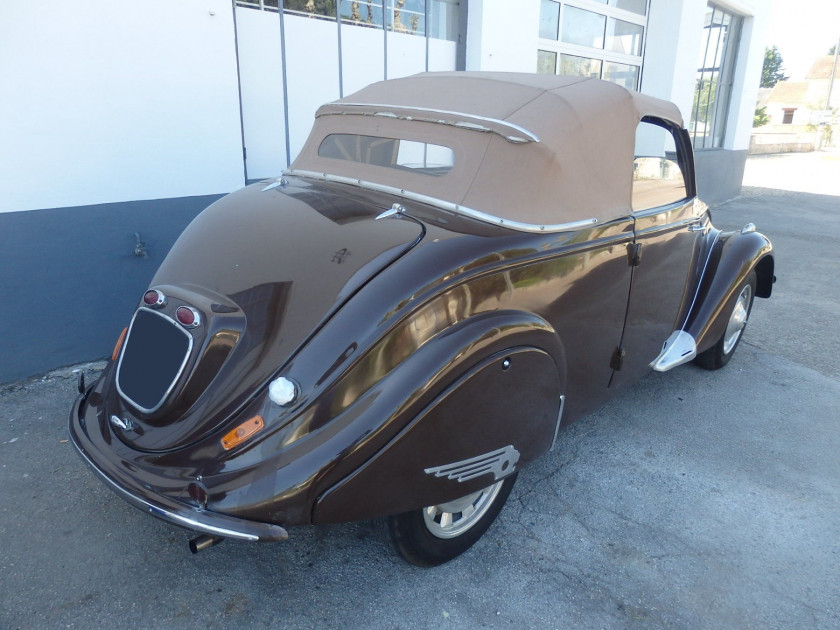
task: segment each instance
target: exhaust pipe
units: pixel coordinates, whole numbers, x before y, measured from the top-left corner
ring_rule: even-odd
[[[225,540],[225,538],[220,536],[208,535],[205,534],[197,537],[189,542],[190,551],[194,554],[214,546]]]

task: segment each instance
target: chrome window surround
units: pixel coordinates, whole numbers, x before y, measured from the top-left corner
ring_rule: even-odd
[[[120,356],[117,368],[115,381],[117,389],[121,397],[137,409],[148,414],[153,413],[161,408],[173,390],[176,384],[182,375],[191,354],[194,342],[192,335],[184,329],[182,325],[169,317],[160,312],[144,307],[139,307],[133,316],[123,345],[120,351]],[[151,408],[142,407],[122,391],[120,384],[120,372],[125,351],[128,344],[137,314],[139,311],[146,311],[167,320],[178,330],[188,337],[188,347],[183,360],[176,374],[171,383],[157,404]]]
[[[391,194],[410,200],[426,204],[451,212],[465,216],[493,225],[507,228],[518,231],[532,233],[550,233],[570,231],[593,226],[598,223],[597,217],[566,223],[540,225],[505,219],[461,205],[394,187],[343,176],[304,170],[290,169],[283,172],[283,176],[294,176],[352,185],[365,189]]]
[[[362,107],[374,109],[380,108],[389,110],[394,109],[461,117],[501,126],[517,132],[524,136],[506,135],[483,125],[462,121],[449,121],[432,118],[420,118],[408,115],[397,114],[391,111],[364,112],[360,111],[322,111],[317,115],[356,115],[379,116],[404,120],[440,124],[471,130],[494,133],[513,143],[540,142],[540,138],[532,132],[516,124],[497,119],[461,112],[401,105],[344,102],[327,104],[326,107],[340,108],[345,107]]]

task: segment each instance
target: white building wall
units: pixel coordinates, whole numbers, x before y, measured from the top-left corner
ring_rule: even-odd
[[[441,71],[451,71],[456,69],[457,46],[456,42],[452,41],[436,39],[429,39],[429,50],[428,69],[430,72]]]
[[[426,71],[426,38],[404,33],[389,32],[387,36],[388,58],[388,68],[387,77],[390,79],[408,76]]]
[[[641,88],[642,93],[674,102],[679,108],[687,126],[690,119],[694,95],[697,66],[699,61],[704,19],[707,8],[707,0],[650,0],[649,13]]]
[[[339,98],[338,39],[336,22],[286,14],[285,19],[287,84],[290,148],[292,161],[298,155],[311,129],[317,109],[322,104]]]
[[[707,11],[707,0],[651,0],[641,92],[671,101],[679,107],[686,124],[690,121],[703,32],[704,18]],[[746,150],[749,146],[749,138],[758,91],[764,50],[764,39],[770,15],[770,0],[715,1],[718,6],[743,17],[743,25],[736,63],[723,148],[733,150]]]
[[[269,178],[278,174],[286,167],[285,111],[284,106],[282,57],[279,16],[275,13],[236,8],[236,16],[244,138],[247,151],[247,174],[249,179]]]
[[[741,150],[749,148],[753,121],[758,95],[764,58],[765,41],[770,19],[772,0],[749,0],[722,4],[745,16],[733,81],[733,86],[724,144],[724,149]]]
[[[114,2],[110,0],[88,0],[84,2],[4,0],[0,4],[0,168],[0,211],[9,211],[221,193],[238,188],[244,184],[232,8],[229,0]]]
[[[385,78],[385,47],[387,42],[387,78],[396,78],[426,71],[426,37],[388,31],[387,37],[382,29],[358,26],[345,22],[341,24],[341,61],[339,66],[338,22],[285,14],[284,19],[290,161],[294,161],[310,133],[318,106],[344,95],[348,95]],[[247,152],[247,172],[249,180],[274,177],[287,167],[282,62],[283,48],[281,44],[280,19],[278,13],[241,8],[236,8],[244,135]],[[455,70],[456,42],[429,39],[428,64],[431,71]]]
[[[345,95],[351,94],[372,83],[384,80],[384,54],[383,31],[379,29],[366,28],[343,24],[341,28],[342,46],[342,65],[343,87]]]
[[[469,0],[466,49],[466,70],[526,72],[532,73],[536,71],[539,27],[540,4],[539,0],[519,0],[512,2],[505,0]]]

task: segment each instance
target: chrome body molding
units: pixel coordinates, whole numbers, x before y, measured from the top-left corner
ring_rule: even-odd
[[[562,416],[564,408],[565,402],[565,395],[560,395],[559,408],[556,423],[554,434],[551,445],[549,450],[553,450],[556,444],[561,424]]]
[[[502,120],[463,112],[445,110],[402,105],[386,104],[334,102],[325,106],[339,109],[343,107],[376,109],[381,108],[387,110],[395,109],[416,112],[423,114],[435,114],[453,116],[479,121],[507,128],[526,136],[506,135],[490,128],[479,124],[462,121],[456,121],[452,122],[439,119],[396,114],[392,111],[378,111],[371,113],[360,111],[321,111],[316,115],[372,115],[412,121],[425,122],[448,125],[460,128],[478,131],[495,133],[514,143],[540,142],[540,138],[532,132],[516,124]]]
[[[116,415],[111,415],[109,420],[112,425],[125,431],[129,431],[134,429],[134,425],[130,419],[123,419]]]
[[[598,222],[596,218],[592,218],[559,224],[550,224],[542,225],[527,223],[505,219],[461,205],[394,187],[343,176],[304,170],[291,169],[284,171],[284,175],[346,184],[394,195],[413,201],[433,206],[443,210],[469,217],[486,223],[518,231],[532,233],[550,233],[570,231],[593,226]]]
[[[697,349],[695,340],[691,334],[682,330],[677,330],[672,333],[666,341],[660,354],[650,365],[656,371],[663,372],[693,360],[697,354]]]
[[[438,477],[443,477],[460,482],[465,482],[485,474],[492,474],[495,480],[508,475],[514,470],[520,456],[519,452],[512,444],[495,451],[449,464],[424,469],[424,473]]]
[[[718,239],[721,232],[716,232],[708,249],[709,249],[698,278],[697,287],[696,289],[690,305],[686,312],[686,316],[681,328],[681,330],[685,328],[696,304],[711,257],[714,250],[714,246]]]
[[[277,178],[274,182],[264,187],[261,191],[264,192],[279,187],[284,188],[288,185],[288,181],[282,178]]]
[[[400,214],[401,215],[405,213],[405,207],[400,204],[394,203],[391,208],[387,210],[376,216],[374,220],[387,219],[385,218],[395,217],[400,218]]]

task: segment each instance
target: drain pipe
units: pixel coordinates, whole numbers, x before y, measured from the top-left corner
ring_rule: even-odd
[[[189,542],[190,551],[194,554],[214,546],[225,540],[225,538],[220,536],[208,535],[205,534],[197,537]]]

